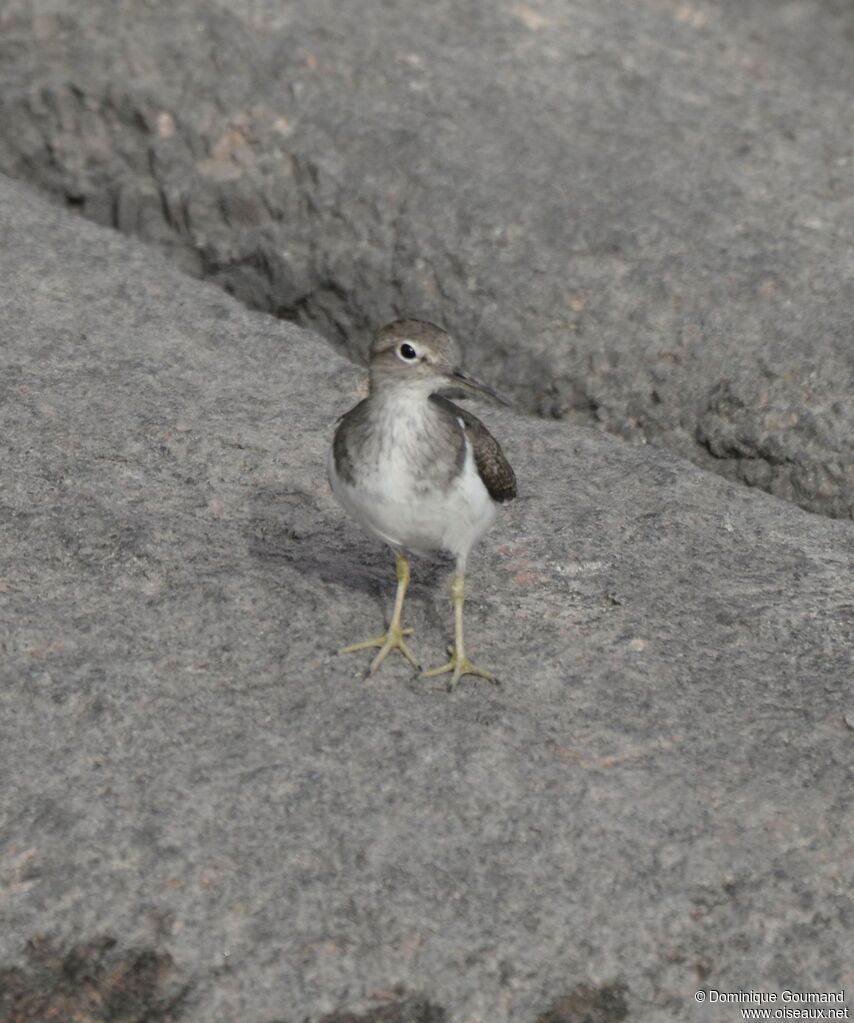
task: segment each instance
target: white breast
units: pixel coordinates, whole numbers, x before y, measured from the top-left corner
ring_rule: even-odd
[[[425,488],[424,480],[413,475],[408,450],[418,441],[419,425],[411,408],[389,410],[394,417],[394,443],[382,448],[370,473],[359,472],[357,484],[350,484],[336,475],[333,455],[329,460],[329,478],[335,496],[352,517],[375,535],[390,545],[424,556],[440,549],[454,555],[460,565],[464,566],[469,552],[485,533],[495,518],[495,506],[478,474],[468,437],[462,471],[451,483],[448,489]]]

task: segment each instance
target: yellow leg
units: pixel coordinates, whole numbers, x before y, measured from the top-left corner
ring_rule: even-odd
[[[379,646],[379,651],[371,663],[368,674],[373,674],[393,649],[398,649],[416,668],[420,667],[403,637],[410,635],[413,630],[401,628],[401,620],[404,601],[410,578],[410,568],[408,560],[403,554],[396,553],[396,574],[398,583],[393,614],[387,633],[373,639],[350,645],[340,650],[339,654],[355,652]]]
[[[462,675],[469,674],[479,676],[494,682],[495,678],[493,674],[474,665],[465,655],[463,631],[464,579],[464,572],[458,571],[454,576],[452,581],[451,590],[455,614],[455,644],[450,650],[451,660],[446,664],[423,673],[423,677],[432,677],[451,672],[453,673],[448,685],[449,692],[454,688]]]

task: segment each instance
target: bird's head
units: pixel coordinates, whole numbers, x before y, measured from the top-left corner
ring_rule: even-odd
[[[369,362],[372,392],[388,386],[404,388],[414,396],[436,393],[463,395],[469,393],[485,395],[503,404],[508,404],[489,387],[463,372],[461,368],[461,351],[457,342],[443,329],[428,321],[408,319],[389,323],[378,331],[371,346]]]

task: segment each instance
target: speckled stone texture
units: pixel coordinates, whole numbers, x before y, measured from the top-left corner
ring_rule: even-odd
[[[827,515],[851,518],[854,505],[854,349],[851,325],[854,282],[854,6],[835,0],[471,0],[338,2],[334,0],[50,0],[6,0],[0,13],[0,169],[39,185],[91,217],[161,245],[185,268],[220,283],[253,306],[311,325],[355,353],[362,350],[369,330],[399,313],[441,319],[468,344],[473,368],[533,410],[671,449],[707,468]]]
[[[675,456],[587,430],[477,406],[516,464],[521,488],[472,559],[467,620],[471,656],[501,672],[500,688],[466,678],[452,695],[441,680],[418,681],[399,657],[368,682],[361,677],[370,656],[337,658],[338,645],[375,633],[390,608],[394,582],[390,555],[346,519],[328,491],[323,468],[335,418],[359,396],[363,375],[316,336],[247,309],[212,285],[190,280],[149,248],[92,225],[0,179],[0,329],[3,445],[0,508],[0,1019],[178,1023],[551,1023],[712,1020],[692,999],[697,987],[825,990],[854,987],[852,815],[852,528],[708,474]],[[452,632],[447,567],[418,562],[407,613],[416,652],[435,664]]]

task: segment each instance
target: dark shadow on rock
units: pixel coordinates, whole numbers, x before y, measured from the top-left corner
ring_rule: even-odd
[[[26,966],[0,968],[0,1023],[40,1023],[47,1020],[80,1020],[89,1023],[176,1023],[182,1018],[190,985],[177,983],[170,955],[148,948],[121,949],[116,939],[110,936],[102,936],[61,951],[45,938],[36,938],[26,945]]]
[[[393,556],[387,546],[359,529],[342,510],[334,521],[309,492],[297,490],[263,487],[255,490],[252,497],[248,549],[253,557],[266,563],[283,561],[303,575],[316,577],[326,583],[373,595],[393,594],[395,585]],[[438,553],[434,559],[412,559],[413,591],[445,586],[453,566],[453,559]]]
[[[535,1023],[619,1023],[628,1017],[628,1008],[626,1000],[627,988],[624,984],[615,983],[596,987],[583,984],[578,986],[569,994],[561,998],[536,1019]]]
[[[380,544],[369,544],[368,538],[355,533],[352,538],[343,517],[340,529],[335,530],[327,515],[310,493],[303,491],[263,487],[255,490],[250,503],[251,515],[247,540],[249,552],[253,558],[268,564],[282,562],[304,575],[316,577],[326,583],[343,586],[359,592],[375,594],[389,576],[391,563]]]
[[[400,998],[368,1010],[363,1013],[338,1012],[322,1017],[319,1023],[446,1023],[448,1016],[446,1010],[422,996],[411,996]]]

